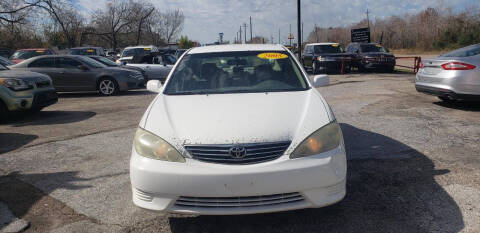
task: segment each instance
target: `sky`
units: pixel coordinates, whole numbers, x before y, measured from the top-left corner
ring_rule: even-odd
[[[180,9],[184,12],[185,18],[184,29],[181,34],[201,43],[212,43],[218,40],[219,32],[224,32],[224,40],[233,41],[242,24],[247,22],[247,40],[250,35],[249,17],[252,16],[253,36],[262,36],[268,39],[272,38],[277,43],[279,30],[281,34],[281,43],[285,43],[292,24],[292,32],[296,38],[297,12],[297,0],[252,0],[248,1],[242,0],[150,0],[159,10]],[[479,0],[301,0],[302,18],[304,25],[304,36],[306,37],[316,24],[322,27],[328,27],[343,26],[358,22],[366,17],[365,13],[368,7],[371,21],[377,18],[381,19],[394,15],[402,15],[408,13],[416,13],[428,7],[452,8],[454,10],[463,10],[468,8],[480,6]],[[106,0],[77,0],[78,7],[86,15],[100,8],[104,8]]]

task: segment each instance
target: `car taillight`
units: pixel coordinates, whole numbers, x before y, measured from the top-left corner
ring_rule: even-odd
[[[470,64],[459,62],[450,62],[441,65],[443,69],[448,70],[469,70],[474,69],[477,67],[475,66]]]

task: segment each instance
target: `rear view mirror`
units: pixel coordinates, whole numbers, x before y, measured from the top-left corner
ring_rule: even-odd
[[[151,91],[152,92],[159,93],[161,91],[162,87],[162,85],[160,81],[158,80],[151,80],[147,82],[147,90]]]
[[[326,86],[330,85],[329,84],[329,79],[328,75],[324,74],[320,74],[322,75],[315,75],[314,77],[313,86],[316,88]]]

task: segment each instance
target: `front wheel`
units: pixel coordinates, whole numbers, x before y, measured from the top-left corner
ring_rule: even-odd
[[[118,94],[119,90],[118,85],[115,80],[114,80],[110,78],[102,78],[98,83],[98,84],[97,88],[100,94],[106,96],[110,96]]]

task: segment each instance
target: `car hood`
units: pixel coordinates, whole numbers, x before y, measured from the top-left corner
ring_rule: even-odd
[[[20,70],[3,70],[5,71],[0,71],[0,77],[3,78],[17,78],[22,79],[26,81],[50,81],[50,78],[46,75],[40,73],[24,71]]]
[[[141,121],[140,126],[164,139],[181,151],[183,151],[183,145],[190,144],[226,144],[292,141],[292,149],[312,133],[334,119],[333,115],[328,106],[317,90],[311,89],[306,91],[288,92],[254,93],[236,94],[190,95],[177,96],[160,94],[152,103]]]
[[[389,53],[377,52],[369,52],[367,53],[363,53],[364,56],[373,57],[379,57],[383,55],[383,56],[388,57],[393,57],[393,55]]]

